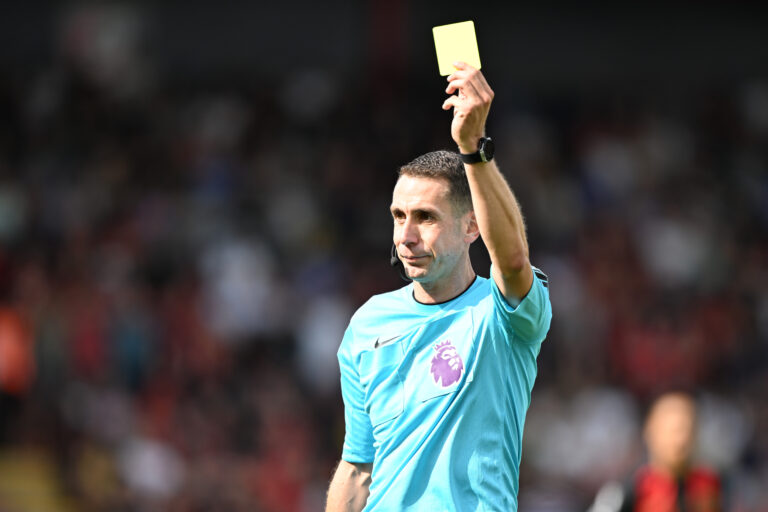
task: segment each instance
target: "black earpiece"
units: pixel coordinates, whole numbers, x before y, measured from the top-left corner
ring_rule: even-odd
[[[396,247],[393,243],[391,250],[390,265],[393,267],[397,267],[400,262],[398,257],[397,254]]]
[[[397,254],[397,250],[395,245],[393,244],[391,249],[390,260],[390,265],[398,269],[399,274],[402,279],[407,282],[411,282],[411,279],[406,275],[404,267]]]

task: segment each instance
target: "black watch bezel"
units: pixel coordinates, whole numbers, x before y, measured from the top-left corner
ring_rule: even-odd
[[[494,158],[495,148],[493,141],[490,137],[481,137],[478,144],[478,151],[471,154],[460,154],[462,161],[469,164],[485,162],[489,162]]]

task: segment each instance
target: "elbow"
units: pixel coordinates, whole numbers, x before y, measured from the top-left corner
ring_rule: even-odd
[[[371,483],[372,463],[349,463],[342,460],[339,465],[339,469],[345,471],[344,477],[348,480],[354,482],[361,487],[366,487]]]
[[[511,255],[498,262],[499,271],[503,279],[513,279],[530,268],[530,261],[527,253],[521,251],[517,254]]]

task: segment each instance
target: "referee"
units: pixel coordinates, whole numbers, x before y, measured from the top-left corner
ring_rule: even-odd
[[[517,201],[493,160],[494,145],[485,134],[485,123],[494,94],[480,71],[460,61],[449,78],[443,110],[454,109],[450,133],[460,152],[439,151],[426,154],[401,167],[391,203],[394,252],[411,283],[401,289],[372,297],[353,315],[338,352],[346,431],[341,459],[330,485],[326,511],[517,511],[518,479],[524,421],[537,371],[536,359],[552,318],[547,276],[531,265],[523,220]],[[481,235],[492,261],[490,279],[476,276],[469,257],[469,246]]]

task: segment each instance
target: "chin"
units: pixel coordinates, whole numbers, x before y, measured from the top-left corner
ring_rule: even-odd
[[[423,282],[425,279],[425,274],[421,272],[407,272],[407,277],[413,281],[419,282]]]
[[[427,269],[415,267],[411,267],[405,266],[406,274],[411,280],[419,282],[423,282],[428,280],[428,273]]]

